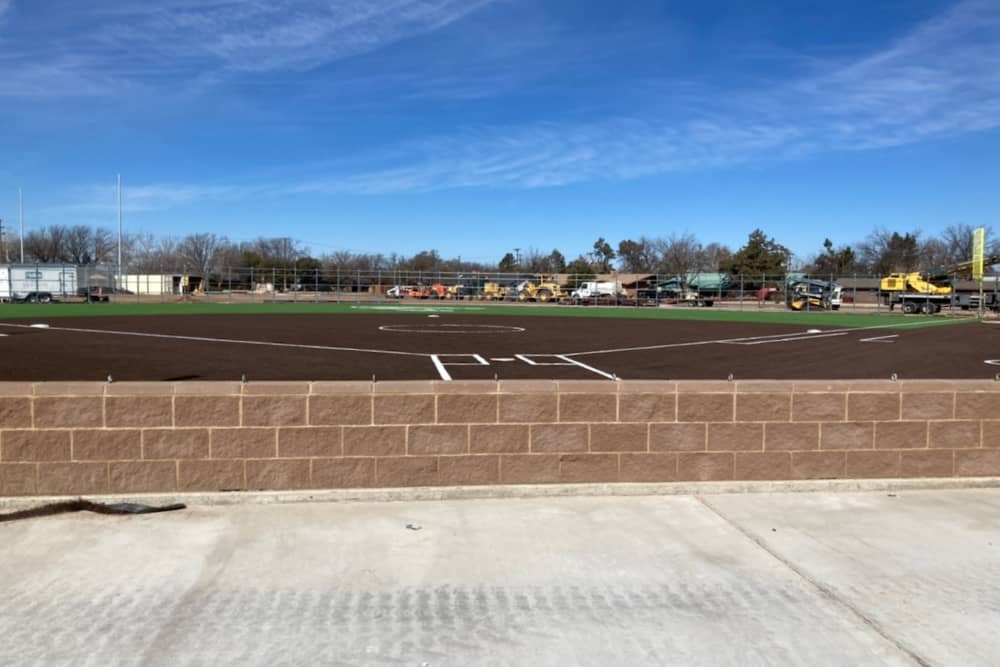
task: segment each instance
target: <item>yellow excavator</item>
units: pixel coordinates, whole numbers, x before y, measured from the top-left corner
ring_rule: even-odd
[[[880,280],[880,289],[884,301],[892,310],[897,304],[905,314],[916,313],[933,314],[939,312],[942,306],[957,306],[965,310],[979,306],[978,295],[956,294],[952,282],[954,277],[971,275],[974,261],[967,261],[926,272],[892,273]],[[992,311],[1000,306],[997,294],[986,295],[986,304]],[[984,267],[1000,263],[1000,254],[984,258]]]

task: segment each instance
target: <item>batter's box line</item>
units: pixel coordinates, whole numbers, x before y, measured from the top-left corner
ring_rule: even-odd
[[[558,366],[563,367],[577,367],[605,378],[615,381],[619,379],[616,375],[608,373],[584,363],[560,354],[518,354],[513,357],[529,366],[544,367]],[[431,354],[430,358],[443,381],[453,381],[452,376],[447,369],[452,366],[489,366],[490,364],[481,354],[453,354]],[[447,361],[448,358],[472,359],[472,362],[464,361]],[[539,361],[535,358],[551,358],[559,360],[554,362]]]

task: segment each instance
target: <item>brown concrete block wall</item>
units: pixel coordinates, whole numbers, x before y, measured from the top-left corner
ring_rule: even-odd
[[[0,383],[0,496],[201,491],[280,490],[434,485],[985,476],[1000,475],[1000,383],[989,381],[755,381],[751,382],[589,381],[420,382],[130,383]]]

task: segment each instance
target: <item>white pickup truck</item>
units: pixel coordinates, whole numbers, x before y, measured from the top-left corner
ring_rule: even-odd
[[[582,283],[571,293],[571,298],[576,299],[588,299],[605,298],[628,297],[627,292],[622,287],[621,283],[616,281],[591,281]]]

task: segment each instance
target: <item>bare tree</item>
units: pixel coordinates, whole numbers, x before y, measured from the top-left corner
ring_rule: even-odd
[[[657,263],[658,255],[655,241],[643,236],[637,242],[630,239],[622,240],[618,246],[618,256],[620,264],[620,270],[630,273],[640,273],[653,271]]]
[[[658,273],[670,275],[685,275],[690,272],[701,269],[703,247],[693,234],[686,233],[680,235],[672,233],[669,237],[656,239],[654,243],[658,259],[656,267]]]
[[[717,272],[722,271],[722,267],[729,264],[732,260],[733,252],[728,246],[713,242],[704,246],[698,254],[698,261],[697,268],[701,271]]]
[[[25,237],[25,248],[26,260],[40,262],[55,262],[68,261],[65,245],[66,227],[55,225],[30,232]]]
[[[217,256],[221,248],[228,242],[226,238],[212,233],[202,233],[185,236],[177,245],[177,255],[183,270],[205,277],[209,276],[216,267]]]

